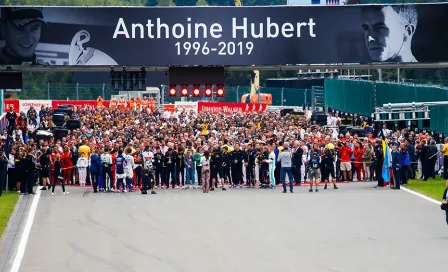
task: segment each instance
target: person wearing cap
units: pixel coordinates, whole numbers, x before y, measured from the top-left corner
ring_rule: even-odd
[[[35,50],[40,40],[42,27],[45,23],[42,8],[38,7],[5,7],[1,9],[1,16],[0,31],[2,39],[5,41],[5,46],[0,51],[0,65],[18,65],[23,64],[42,65],[47,64],[37,59],[35,52]]]

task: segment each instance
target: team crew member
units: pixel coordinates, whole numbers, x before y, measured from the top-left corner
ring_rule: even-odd
[[[189,146],[185,155],[184,156],[184,162],[186,173],[186,185],[189,186],[190,186],[190,184],[194,187],[192,188],[196,188],[194,184],[195,184],[195,168],[194,157],[195,155],[192,149],[192,146]]]
[[[269,173],[270,187],[271,189],[275,189],[276,187],[275,174],[275,170],[276,164],[275,157],[274,146],[270,145],[269,148],[269,156],[267,161],[269,165]]]
[[[87,173],[88,161],[86,158],[84,153],[79,153],[80,156],[77,161],[76,166],[78,170],[79,183],[81,187],[84,187],[86,183]]]
[[[197,154],[196,152],[194,156],[194,160],[196,167],[197,179],[197,183],[198,187],[201,187],[202,185],[202,171],[201,158],[204,156],[202,147],[199,147],[197,150]]]
[[[164,187],[169,188],[170,186],[169,182],[171,177],[171,181],[172,187],[174,190],[176,183],[175,173],[176,161],[175,163],[176,158],[176,154],[174,154],[172,148],[168,148],[168,150],[165,156],[164,165],[167,167],[165,168],[166,174],[165,179],[165,183]]]
[[[35,159],[33,153],[33,148],[29,147],[25,156],[24,161],[24,169],[26,174],[26,178],[24,183],[23,181],[21,188],[21,192],[22,194],[26,194],[26,193],[34,195],[35,194],[33,190],[34,181],[35,163]]]
[[[240,148],[240,147],[239,143],[235,143],[235,147],[233,151],[231,153],[231,158],[232,162],[231,166],[232,182],[235,188],[236,187],[238,186],[242,187],[243,181],[242,176],[243,178],[242,168],[244,157],[243,151]]]
[[[222,173],[223,175],[221,180],[223,185],[224,185],[226,181],[230,186],[231,187],[233,187],[233,185],[232,181],[230,177],[230,166],[232,159],[232,157],[229,151],[229,150],[228,146],[223,146],[222,151],[223,149],[222,156],[221,164],[222,168]]]
[[[62,176],[61,168],[62,168],[61,158],[60,154],[58,154],[55,156],[54,169],[54,173],[53,171],[54,179],[54,180],[52,188],[52,195],[56,195],[55,191],[55,187],[58,180],[62,183],[61,184],[63,192],[64,195],[70,193],[65,191],[65,182],[63,177]]]
[[[139,187],[141,186],[143,171],[143,161],[142,154],[139,147],[136,147],[136,150],[134,154],[133,155],[136,168],[135,169],[135,180],[136,180],[135,184],[138,188]]]
[[[128,188],[129,192],[131,192],[134,190],[133,181],[133,171],[135,167],[134,159],[132,155],[131,156],[132,150],[132,148],[128,147],[126,150],[126,154],[124,157],[126,162],[124,170],[126,177],[126,185]]]
[[[175,187],[177,188],[180,186],[182,186],[182,188],[185,188],[185,175],[184,175],[186,163],[184,160],[184,151],[181,146],[180,148],[179,146],[176,158],[176,173],[175,177],[177,182]],[[186,174],[188,180],[188,171]]]
[[[164,175],[163,174],[164,160],[164,156],[161,152],[161,150],[159,146],[157,146],[156,149],[156,154],[154,154],[155,177],[156,185],[159,189],[164,185],[165,179]]]
[[[112,191],[111,180],[113,183],[112,174],[112,158],[108,151],[108,148],[105,148],[103,153],[101,154],[100,158],[102,165],[103,190],[108,192]]]
[[[201,172],[202,183],[203,193],[209,193],[210,189],[209,183],[210,181],[210,175],[211,169],[210,171],[211,160],[209,151],[205,151],[203,157],[201,157],[201,162],[200,162],[202,166],[201,168],[202,174]]]
[[[42,183],[43,187],[41,190],[47,190],[47,183],[48,185],[48,191],[51,187],[51,184],[49,180],[49,179],[51,172],[51,163],[50,159],[51,151],[50,149],[44,149],[42,154],[39,158],[38,160],[41,167],[40,175],[42,179]]]
[[[254,167],[255,165],[255,153],[253,149],[251,144],[248,144],[247,149],[245,152],[244,157],[244,162],[246,169],[246,180],[247,186],[248,188],[255,187]]]
[[[127,192],[127,190],[125,182],[126,176],[125,171],[126,165],[126,161],[123,155],[123,151],[120,149],[116,158],[114,163],[115,165],[117,182],[116,189],[117,192]]]

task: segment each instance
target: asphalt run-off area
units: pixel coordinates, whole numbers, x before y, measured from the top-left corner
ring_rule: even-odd
[[[138,192],[121,194],[113,193],[94,194],[89,190],[78,188],[69,188],[71,194],[51,196],[50,192],[44,191],[35,196],[25,198],[17,205],[26,207],[18,221],[20,206],[14,213],[12,220],[18,224],[18,230],[8,250],[3,250],[3,271],[43,272],[82,271],[174,271],[224,271],[276,271],[339,271],[343,272],[384,271],[444,271],[448,266],[447,250],[448,232],[444,213],[437,204],[404,191],[397,191],[386,188],[373,188],[375,183],[339,184],[339,190],[330,189],[309,193],[307,187],[295,187],[295,193],[281,194],[281,187],[273,190],[237,188],[203,194],[201,190],[159,190],[157,195],[143,195]],[[12,235],[11,225],[5,236]]]

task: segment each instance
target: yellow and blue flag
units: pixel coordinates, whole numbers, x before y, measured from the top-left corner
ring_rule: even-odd
[[[390,177],[391,159],[391,154],[389,148],[389,147],[384,140],[382,140],[383,154],[384,159],[382,171],[382,176],[385,182],[390,182]]]

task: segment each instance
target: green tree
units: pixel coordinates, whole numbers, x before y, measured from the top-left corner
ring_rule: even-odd
[[[158,2],[158,6],[176,6],[174,2],[172,1],[174,0],[159,0]]]
[[[195,6],[197,1],[198,0],[174,0],[175,5],[178,6]]]
[[[196,6],[208,6],[208,2],[205,0],[199,0],[196,2]]]

